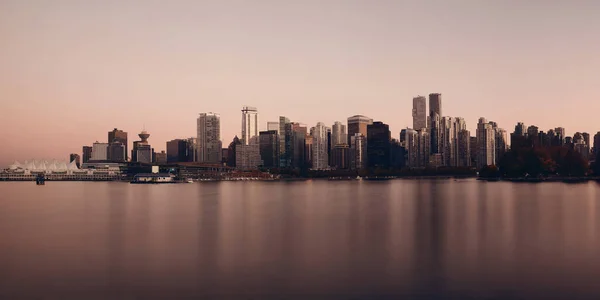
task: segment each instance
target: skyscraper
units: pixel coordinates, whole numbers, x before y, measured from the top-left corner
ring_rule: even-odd
[[[486,121],[486,119],[481,117],[477,126],[477,132],[476,136],[477,140],[477,168],[480,169],[486,166],[491,165],[495,165],[495,131],[493,125]]]
[[[348,141],[346,129],[346,125],[344,125],[340,122],[336,121],[333,125],[332,127],[331,134],[332,139],[331,144],[332,146],[344,144],[348,144]]]
[[[348,123],[347,130],[348,130],[347,134],[349,137],[353,136],[357,133],[359,133],[366,137],[367,135],[367,125],[369,125],[373,123],[372,119],[365,116],[359,115],[354,115],[356,116],[349,117],[347,120],[347,125]]]
[[[496,163],[500,162],[500,161],[506,152],[508,148],[507,139],[507,133],[504,129],[496,127],[495,129],[494,127],[495,135],[495,161]]]
[[[201,113],[200,114],[197,120],[197,152],[198,150],[197,158],[199,162],[206,163],[221,164],[222,147],[222,143],[220,139],[220,117],[217,113]]]
[[[426,105],[427,99],[423,96],[417,96],[413,98],[412,118],[413,116],[413,129],[418,130],[427,127],[427,109]]]
[[[116,141],[120,142],[124,147],[125,155],[123,161],[127,161],[128,159],[128,134],[122,130],[120,130],[116,128],[112,129],[114,130],[108,132],[108,138],[107,142],[110,144]],[[114,161],[115,161],[115,158],[110,157],[108,158]]]
[[[350,168],[354,170],[360,170],[366,168],[366,136],[359,133],[355,133],[354,135],[350,137]]]
[[[197,156],[197,137],[191,137],[187,139],[187,144],[188,148],[187,153],[187,162],[196,162],[198,161]]]
[[[391,133],[388,125],[381,122],[372,122],[374,123],[367,126],[367,161],[369,168],[389,168],[391,161],[390,150],[391,152]]]
[[[327,136],[327,132],[328,128],[320,121],[312,130],[313,142],[312,157],[313,155],[312,164],[312,169],[319,170],[323,170],[328,168],[328,160],[329,160],[327,151],[328,145]]]
[[[348,144],[344,143],[340,144],[338,144],[333,147],[332,152],[332,159],[331,166],[337,169],[347,169],[349,168],[350,160],[349,154],[350,150]]]
[[[304,169],[308,167],[306,163],[306,139],[308,132],[307,126],[303,124],[295,122],[290,123],[291,128],[290,151],[290,166],[295,169]]]
[[[290,121],[287,117],[280,116],[279,121],[279,130],[278,134],[279,140],[279,156],[280,162],[279,164],[280,168],[285,168],[290,167],[291,161],[290,155],[286,149],[290,149],[289,144],[291,139],[290,134],[291,136],[291,127],[286,133],[286,129],[289,125]],[[287,142],[287,148],[286,145],[286,140]]]
[[[456,158],[457,144],[457,134],[456,119],[451,117],[442,117],[440,124],[440,147],[444,166],[456,166],[457,162]]]
[[[594,153],[594,158],[597,158],[600,154],[600,131],[594,135],[594,141],[593,145]]]
[[[411,168],[415,168],[419,167],[419,163],[418,158],[419,160],[418,133],[413,129],[408,128],[402,131],[404,137],[400,138],[404,140],[404,146],[406,150],[407,154],[407,166]]]
[[[430,126],[431,154],[438,154],[443,152],[442,145],[440,141],[441,131],[442,111],[442,105],[441,94],[437,93],[430,93],[429,96],[429,116]]]
[[[417,131],[418,137],[418,167],[423,168],[427,167],[429,163],[429,159],[431,151],[431,141],[430,132],[427,128],[423,128]]]
[[[461,129],[458,134],[458,143],[457,141],[458,149],[457,155],[458,157],[458,162],[457,167],[471,167],[471,158],[470,149],[471,151],[470,142],[470,132],[465,129]]]
[[[112,161],[113,162],[125,162],[126,160],[126,147],[120,140],[116,139],[108,145],[108,160]]]
[[[262,166],[266,168],[274,168],[278,167],[279,163],[279,149],[278,130],[259,131],[260,150],[260,154],[262,162]]]
[[[254,144],[258,145],[259,132],[258,125],[258,110],[254,107],[244,106],[242,110],[242,143],[246,145]]]

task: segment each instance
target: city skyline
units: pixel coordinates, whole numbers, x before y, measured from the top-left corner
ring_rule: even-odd
[[[578,131],[594,134],[600,129],[596,122],[600,92],[595,87],[600,45],[595,38],[599,2],[566,3],[528,2],[481,3],[461,1],[450,3],[428,1],[408,2],[381,1],[378,5],[348,1],[286,3],[262,1],[249,5],[239,1],[235,4],[208,2],[168,4],[139,2],[89,1],[84,6],[72,1],[54,1],[50,4],[36,1],[3,1],[0,5],[0,36],[6,43],[0,61],[0,109],[3,113],[0,123],[0,167],[17,160],[51,158],[61,159],[96,141],[104,142],[108,130],[117,127],[135,136],[146,124],[155,151],[165,150],[167,140],[196,136],[195,123],[198,113],[212,111],[219,113],[222,120],[221,137],[225,146],[236,135],[240,136],[239,108],[249,103],[261,109],[260,131],[266,130],[266,121],[277,121],[280,115],[312,126],[320,121],[328,126],[349,116],[360,114],[388,124],[393,138],[398,138],[400,130],[412,126],[412,97],[438,92],[443,95],[443,116],[463,116],[473,136],[480,116],[494,121],[510,133],[517,122],[538,126],[541,130],[564,126],[569,136]]]

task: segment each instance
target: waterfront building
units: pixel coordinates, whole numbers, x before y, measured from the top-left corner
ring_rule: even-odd
[[[232,141],[229,145],[227,149],[227,158],[226,162],[227,166],[232,167],[236,167],[236,159],[237,147],[241,145],[243,145],[242,144],[240,140],[237,136],[235,136]]]
[[[256,107],[244,106],[242,110],[242,131],[241,140],[244,145],[258,145],[259,143],[258,113]]]
[[[82,162],[85,163],[89,162],[91,159],[92,155],[93,147],[89,146],[83,146],[82,149]]]
[[[496,138],[495,131],[492,124],[486,121],[486,119],[481,117],[477,126],[477,131],[476,135],[477,141],[477,168],[480,169],[484,167],[484,166],[495,165],[495,142]]]
[[[344,144],[348,145],[348,139],[346,129],[346,125],[344,125],[340,122],[336,121],[333,125],[331,131],[331,140],[332,138],[331,145],[334,146]]]
[[[412,118],[413,116],[413,129],[418,130],[423,128],[427,128],[427,103],[426,105],[427,99],[423,96],[417,96],[413,98]]]
[[[377,121],[367,126],[367,163],[370,168],[389,168],[391,161],[390,150],[391,152],[391,133],[387,124]]]
[[[500,162],[502,158],[505,154],[508,148],[507,139],[507,131],[501,128],[496,127],[494,128],[495,134],[495,161],[496,163]]]
[[[431,145],[430,136],[430,132],[427,128],[423,128],[417,131],[418,137],[418,163],[417,167],[422,168],[426,168],[429,164],[429,159],[431,151],[430,149]]]
[[[166,149],[167,161],[168,163],[183,162],[190,161],[189,152],[187,152],[191,150],[188,144],[188,139],[174,139],[166,143]]]
[[[188,148],[187,153],[187,162],[196,162],[198,161],[197,156],[197,137],[191,137],[187,139],[187,144]],[[224,155],[226,156],[221,156],[225,158],[228,156]]]
[[[356,115],[349,117],[347,120],[347,136],[350,137],[354,136],[357,133],[359,133],[366,137],[367,135],[367,126],[373,123],[373,121],[371,118],[361,115]]]
[[[349,144],[344,143],[335,145],[332,151],[332,167],[336,169],[348,169],[350,166],[350,149],[348,145]]]
[[[116,161],[120,162],[129,160],[128,159],[128,133],[123,131],[116,128],[112,129],[114,130],[108,132],[108,137],[107,141],[109,144],[114,142],[117,141],[121,143],[124,147],[124,155],[123,159],[120,159],[120,156],[116,158],[111,157],[109,151],[109,155],[108,159],[112,161]]]
[[[262,166],[266,168],[274,168],[278,167],[279,163],[279,151],[278,144],[279,146],[278,131],[276,130],[270,130],[266,131],[259,131],[260,151],[260,155],[262,162]]]
[[[392,138],[390,145],[390,167],[398,169],[402,168],[406,166],[406,149],[401,145],[399,140],[393,139]]]
[[[469,140],[470,154],[470,156],[471,166],[477,167],[477,163],[478,147],[477,140],[476,136],[471,136]]]
[[[290,120],[286,117],[280,115],[279,122],[279,130],[278,134],[279,138],[279,156],[280,162],[279,164],[281,168],[285,168],[290,167],[291,163],[291,154],[289,153],[291,140],[291,129]]]
[[[430,148],[431,154],[435,154],[442,153],[443,149],[442,150],[441,135],[441,131],[442,111],[442,105],[441,94],[437,93],[430,93],[429,96],[429,110],[430,132],[430,138],[431,146]]]
[[[75,153],[71,153],[69,157],[69,162],[71,162],[75,161],[76,166],[79,168],[81,165],[80,155],[79,155]]]
[[[108,160],[112,162],[126,162],[127,155],[126,154],[126,146],[118,139],[116,139],[108,145]]]
[[[308,133],[307,126],[304,124],[294,122],[290,123],[291,129],[290,152],[291,152],[290,159],[290,166],[295,169],[305,169],[309,167],[306,162],[306,138]]]
[[[594,153],[594,159],[598,157],[600,154],[600,131],[598,131],[594,136],[594,141],[593,145]]]
[[[107,161],[108,157],[108,143],[101,143],[97,141],[92,145],[92,150],[91,161]]]
[[[236,149],[236,168],[244,170],[252,170],[256,169],[262,164],[261,159],[258,126],[258,110],[254,107],[245,106],[242,110],[242,127],[241,131],[242,135],[241,141],[242,145]]]
[[[222,159],[221,156],[222,143],[220,137],[220,115],[210,112],[208,113],[200,113],[197,122],[197,155],[196,155],[198,162],[205,163],[220,164]]]
[[[418,132],[413,129],[408,128],[401,131],[401,138],[404,142],[404,147],[406,150],[406,165],[410,168],[416,168],[420,166],[418,161],[419,157],[418,136]]]
[[[23,181],[21,180],[33,181],[38,174],[43,174],[46,180],[83,180],[87,181],[96,180],[120,180],[122,176],[121,168],[125,165],[121,164],[107,162],[89,163],[83,163],[80,170],[75,161],[67,162],[55,160],[31,160],[21,163],[16,161],[10,165],[6,172],[0,172],[0,180],[12,180]]]
[[[451,117],[442,117],[440,124],[440,146],[442,157],[442,166],[457,166],[457,128],[456,119]]]
[[[312,169],[319,170],[324,170],[329,168],[328,160],[329,160],[327,149],[328,149],[328,141],[327,136],[328,128],[322,122],[318,122],[316,126],[311,129],[312,137],[313,135],[312,164]]]
[[[155,153],[155,156],[154,163],[159,164],[164,164],[168,163],[168,157],[166,152],[164,151],[159,152],[161,153]]]
[[[305,136],[304,158],[304,167],[311,168],[312,168],[313,150],[313,142],[314,140],[312,135],[313,131],[311,129],[311,132]]]
[[[235,163],[237,169],[246,171],[249,170],[256,170],[259,166],[263,164],[260,153],[259,146],[258,144],[254,144],[246,145],[242,143],[242,144],[236,146],[235,153]]]
[[[140,137],[140,141],[136,141],[133,143],[132,158],[132,162],[144,163],[148,164],[153,162],[153,150],[149,144],[148,139],[150,135],[147,131],[143,130],[138,136]]]
[[[461,129],[458,134],[457,147],[458,145],[457,152],[458,162],[457,167],[471,167],[471,152],[470,154],[471,148],[470,141],[471,139],[469,131],[465,129]]]
[[[367,167],[366,161],[367,159],[366,136],[360,133],[356,133],[350,137],[350,168],[354,170],[359,170],[363,169]]]

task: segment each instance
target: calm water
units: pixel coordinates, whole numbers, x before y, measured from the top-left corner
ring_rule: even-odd
[[[168,185],[131,185],[127,183],[48,182],[46,186],[37,186],[32,182],[0,182],[0,298],[99,299],[178,298],[185,297],[216,298],[240,298],[441,299],[528,299],[535,298],[600,299],[600,185],[596,183],[571,185],[559,183],[529,184],[444,180],[394,180],[382,182],[313,181],[288,183],[272,182],[233,182]]]

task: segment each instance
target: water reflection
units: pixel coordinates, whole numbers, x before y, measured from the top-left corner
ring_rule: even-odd
[[[407,298],[481,297],[524,298],[549,296],[593,299],[600,296],[595,280],[600,273],[598,217],[600,188],[596,183],[572,185],[558,183],[536,184],[442,180],[397,180],[378,182],[313,181],[284,183],[230,182],[182,185],[144,186],[115,183],[51,183],[41,189],[22,183],[2,183],[0,198],[0,292],[1,298],[56,296],[60,298],[87,295],[146,297],[190,296],[207,297],[244,296],[284,298],[288,296],[342,298],[402,297]]]

